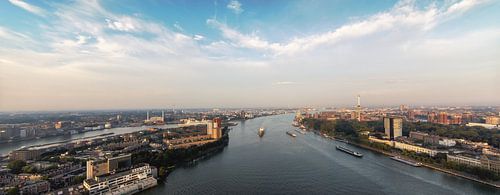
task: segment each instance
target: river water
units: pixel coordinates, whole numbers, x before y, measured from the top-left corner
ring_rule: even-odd
[[[170,128],[178,126],[174,124],[169,124],[167,125],[151,126],[129,127],[124,127],[114,128],[97,131],[90,131],[78,134],[70,135],[65,135],[49,137],[37,139],[23,141],[6,143],[0,143],[0,155],[6,155],[11,151],[19,148],[25,146],[37,145],[41,144],[45,144],[54,142],[67,141],[67,140],[81,138],[94,136],[107,133],[115,133],[109,136],[139,131],[148,129],[149,127],[162,128]]]
[[[294,128],[291,124],[294,115],[279,115],[260,118],[239,122],[237,126],[232,127],[229,144],[223,151],[207,159],[200,161],[194,166],[177,168],[168,177],[166,182],[141,194],[234,194],[238,193],[249,194],[303,194],[307,193],[318,194],[465,194],[500,194],[500,190],[481,184],[449,175],[422,167],[413,167],[390,159],[386,156],[353,146],[349,147],[364,154],[364,158],[357,158],[342,152],[335,150],[335,146],[345,144],[326,139],[312,133],[304,135],[295,132],[296,139],[284,133]],[[258,127],[264,127],[266,131],[264,137],[258,138],[257,133]]]

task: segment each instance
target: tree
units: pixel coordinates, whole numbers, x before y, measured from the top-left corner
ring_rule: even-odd
[[[8,162],[10,163],[6,166],[10,169],[12,173],[17,174],[21,172],[23,167],[26,166],[26,162],[21,160],[15,160],[10,162]]]
[[[37,171],[38,170],[34,167],[30,165],[27,165],[23,167],[22,170],[23,173],[36,173]]]
[[[19,194],[19,190],[18,187],[14,187],[14,188],[9,189],[7,193],[7,195],[18,195]]]

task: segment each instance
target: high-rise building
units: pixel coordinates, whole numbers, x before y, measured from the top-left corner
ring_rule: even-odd
[[[432,123],[436,123],[437,121],[437,116],[435,112],[430,112],[428,113],[427,122]]]
[[[403,122],[402,118],[394,117],[384,117],[384,121],[385,135],[389,137],[390,140],[393,140],[398,137],[402,136],[402,132]]]
[[[361,108],[360,99],[360,95],[358,95],[357,98],[356,114],[356,119],[359,121],[361,121]]]
[[[453,114],[455,115],[451,115],[451,121],[450,119],[449,124],[453,124],[458,125],[462,124],[463,120],[462,122],[462,115],[458,114]]]
[[[211,138],[216,139],[220,139],[222,137],[221,126],[221,122],[222,122],[220,118],[214,118],[213,121],[213,126],[212,131]]]
[[[445,112],[440,112],[438,116],[438,123],[441,124],[449,124],[448,118],[448,114]]]

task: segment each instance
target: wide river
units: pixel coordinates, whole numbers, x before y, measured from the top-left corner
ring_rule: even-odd
[[[178,168],[169,175],[166,183],[141,193],[145,194],[294,194],[432,194],[500,194],[500,190],[481,184],[449,175],[422,167],[418,168],[394,161],[383,155],[352,146],[347,146],[363,153],[364,158],[357,158],[342,152],[335,150],[335,146],[345,144],[326,139],[312,133],[304,135],[295,132],[296,139],[284,133],[294,128],[291,124],[294,115],[279,115],[254,119],[241,122],[231,129],[229,145],[221,152],[192,166]],[[256,135],[259,127],[264,127],[266,131],[264,137],[260,138]]]

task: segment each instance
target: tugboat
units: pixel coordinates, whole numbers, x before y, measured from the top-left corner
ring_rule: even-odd
[[[265,132],[264,128],[260,127],[262,128],[259,128],[258,133],[259,137],[263,137]]]
[[[288,131],[285,133],[293,137],[296,137],[296,134],[292,133]]]
[[[341,146],[339,146],[337,144],[336,149],[352,155],[356,157],[362,157],[363,155],[362,153],[356,152],[351,150],[345,147]]]

